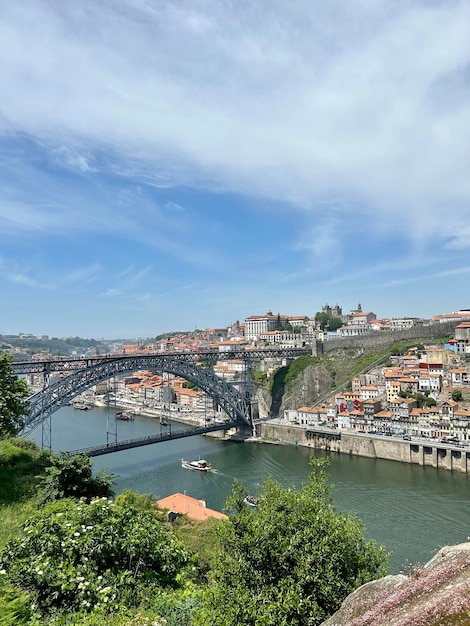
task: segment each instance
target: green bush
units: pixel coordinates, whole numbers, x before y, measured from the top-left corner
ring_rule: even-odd
[[[285,488],[271,480],[265,481],[256,512],[242,502],[246,492],[242,485],[236,485],[226,508],[232,515],[221,527],[221,550],[213,575],[196,622],[201,626],[237,626],[250,624],[285,626],[317,626],[337,609],[346,596],[359,586],[384,574],[387,556],[382,548],[363,538],[364,525],[353,516],[335,512],[329,488],[326,484],[325,460],[311,460],[313,471],[308,481],[301,489]]]
[[[184,569],[190,560],[190,554],[176,538],[152,512],[119,506],[103,497],[88,504],[84,501],[64,500],[48,505],[39,516],[25,523],[21,537],[8,543],[0,557],[0,570],[17,589],[31,594],[41,615],[79,611],[86,612],[96,611],[106,613],[115,611],[122,607],[136,607],[142,599],[144,590],[148,587],[160,588],[181,586],[185,580]]]
[[[108,497],[114,494],[110,488],[116,475],[112,474],[108,475],[102,470],[93,477],[93,468],[91,459],[85,454],[74,455],[66,452],[57,455],[52,455],[50,463],[40,484],[43,504],[63,498],[73,497],[78,499],[82,498],[89,499],[96,497]]]

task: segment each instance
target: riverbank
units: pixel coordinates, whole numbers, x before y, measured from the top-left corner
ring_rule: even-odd
[[[294,445],[354,456],[396,461],[403,463],[413,464],[460,472],[466,474],[470,473],[470,449],[463,449],[454,444],[445,443],[435,440],[414,438],[410,441],[397,437],[387,437],[364,433],[334,429],[314,428],[306,429],[300,426],[289,424],[283,424],[278,420],[271,420],[257,424],[257,437],[260,442],[288,445]]]
[[[206,417],[203,411],[177,410],[171,410],[159,408],[144,407],[128,403],[118,402],[113,405],[113,410],[124,411],[139,416],[154,418],[156,423],[160,424],[162,420],[166,422],[176,422],[194,427],[199,426],[210,425],[219,421],[224,421],[220,418]],[[237,431],[234,429],[206,433],[205,436],[221,439],[233,439],[233,434]],[[107,408],[103,402],[94,402],[94,406],[101,408]]]

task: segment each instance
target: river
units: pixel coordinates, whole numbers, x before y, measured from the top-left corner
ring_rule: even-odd
[[[336,509],[345,513],[353,512],[365,523],[365,536],[384,545],[393,554],[389,562],[389,571],[393,574],[407,570],[410,565],[425,564],[441,546],[465,542],[470,532],[470,476],[427,467],[335,454],[330,455],[329,475]],[[203,436],[194,436],[110,454],[93,459],[96,470],[104,468],[118,475],[115,485],[116,494],[128,488],[141,493],[152,493],[160,499],[176,492],[185,492],[193,497],[205,500],[208,507],[221,511],[235,479],[243,483],[249,492],[256,493],[268,476],[286,486],[300,486],[308,476],[310,454],[324,456],[324,452],[308,450],[300,447],[253,443],[226,442]],[[56,451],[77,449],[106,442],[107,409],[96,407],[88,411],[78,411],[69,405],[52,416],[52,448]],[[137,415],[134,421],[118,422],[118,440],[159,432],[158,419]],[[181,458],[205,458],[212,464],[214,472],[189,472],[181,467]],[[38,428],[30,437],[40,443],[41,433]],[[184,426],[173,423],[174,428]]]

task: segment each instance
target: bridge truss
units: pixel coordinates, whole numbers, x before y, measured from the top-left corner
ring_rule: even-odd
[[[171,373],[192,382],[215,401],[226,414],[231,422],[237,422],[241,425],[253,427],[251,412],[252,398],[249,390],[239,390],[233,385],[215,375],[210,368],[200,365],[193,354],[177,353],[172,354],[141,356],[87,360],[84,368],[84,360],[79,361],[83,369],[77,369],[54,383],[44,385],[43,389],[30,397],[30,412],[26,419],[21,435],[26,435],[49,418],[55,412],[70,402],[74,397],[93,386],[120,375],[140,370],[151,370]],[[28,364],[16,364],[16,371],[31,370]],[[44,367],[42,371],[47,380],[49,375],[49,368]],[[70,366],[70,362],[61,362],[62,366]],[[51,366],[57,366],[58,361],[51,361]],[[38,371],[37,363],[33,368]],[[199,353],[198,359],[202,359]]]
[[[192,382],[216,402],[227,415],[226,425],[199,427],[169,434],[171,439],[189,435],[214,430],[225,430],[230,427],[249,428],[252,433],[255,414],[254,388],[251,373],[251,361],[270,359],[292,360],[300,355],[312,354],[311,345],[300,348],[265,348],[224,352],[216,351],[126,355],[99,355],[89,358],[73,358],[63,357],[12,363],[12,369],[17,374],[42,374],[44,387],[30,398],[30,410],[20,434],[27,437],[37,426],[42,425],[42,446],[51,448],[51,415],[71,401],[77,395],[102,382],[137,370],[150,370],[170,373]],[[245,361],[245,378],[239,390],[235,385],[240,385],[240,381],[229,383],[214,374],[212,367],[218,359],[240,359]],[[144,441],[140,438],[125,445],[117,442],[96,447],[92,454],[104,454],[119,446],[116,450],[165,440],[167,435],[159,433]],[[58,381],[50,383],[51,375],[59,373],[62,377]],[[107,427],[117,436],[115,426]]]

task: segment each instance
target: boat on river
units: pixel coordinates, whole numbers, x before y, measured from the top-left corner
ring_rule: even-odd
[[[116,419],[119,420],[126,421],[130,421],[134,420],[134,415],[128,412],[119,412],[117,413],[116,414]]]
[[[253,507],[257,507],[258,505],[258,498],[252,495],[247,494],[244,499],[243,502],[249,506]]]
[[[93,408],[93,407],[92,403],[87,402],[83,400],[77,400],[72,403],[74,409],[81,410],[89,410]]]
[[[212,469],[212,467],[205,459],[201,459],[190,461],[182,459],[181,463],[183,468],[188,469],[199,471],[208,471]]]

